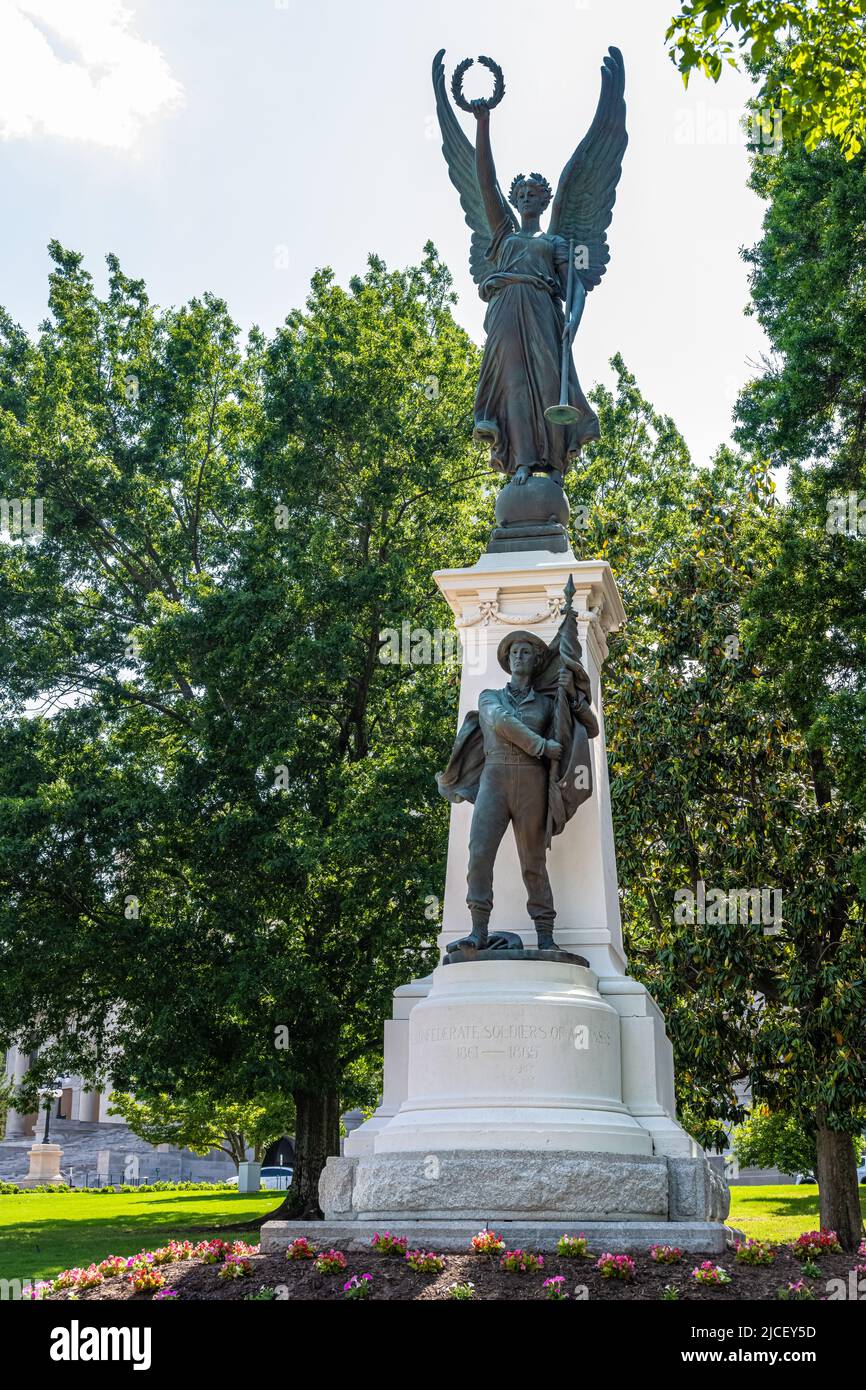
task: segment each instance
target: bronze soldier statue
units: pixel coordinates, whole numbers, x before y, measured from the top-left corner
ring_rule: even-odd
[[[452,802],[474,801],[469,847],[468,897],[473,929],[468,937],[449,944],[449,951],[464,948],[483,950],[505,943],[489,936],[488,926],[493,904],[493,876],[495,857],[510,822],[513,826],[529,913],[535,927],[539,951],[558,950],[553,935],[555,910],[545,856],[552,840],[592,791],[588,740],[599,732],[571,605],[574,584],[569,579],[563,622],[550,647],[534,633],[517,629],[508,633],[499,644],[496,657],[511,677],[505,687],[481,691],[478,710],[469,712],[457,738],[449,765],[437,778],[440,792]]]

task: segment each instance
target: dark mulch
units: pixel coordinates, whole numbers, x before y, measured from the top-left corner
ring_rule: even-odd
[[[498,1261],[472,1253],[446,1255],[444,1271],[428,1275],[413,1272],[400,1257],[346,1253],[347,1269],[339,1274],[325,1275],[315,1272],[311,1261],[286,1260],[283,1254],[252,1256],[253,1274],[228,1282],[217,1277],[221,1265],[182,1262],[160,1266],[168,1287],[178,1290],[181,1301],[241,1300],[263,1287],[277,1290],[278,1299],[343,1300],[343,1285],[351,1275],[373,1274],[371,1299],[417,1301],[449,1298],[448,1288],[455,1283],[472,1282],[475,1300],[526,1301],[546,1297],[541,1285],[548,1276],[563,1275],[568,1296],[596,1300],[660,1300],[666,1285],[675,1285],[682,1301],[717,1301],[776,1300],[780,1288],[803,1277],[801,1265],[787,1250],[779,1250],[772,1266],[752,1267],[737,1263],[732,1253],[711,1257],[713,1263],[725,1269],[732,1277],[730,1285],[708,1287],[695,1284],[690,1272],[708,1256],[686,1254],[678,1265],[657,1265],[645,1254],[632,1253],[636,1273],[632,1283],[602,1277],[594,1267],[594,1258],[583,1260],[544,1255],[544,1270],[530,1274],[513,1274],[500,1270]],[[827,1281],[836,1277],[845,1280],[863,1257],[829,1254],[820,1259],[821,1278],[806,1278],[817,1300],[827,1297]],[[79,1301],[141,1299],[148,1297],[131,1293],[124,1278],[113,1278],[97,1289],[77,1293]],[[66,1291],[49,1296],[57,1300],[66,1300]]]

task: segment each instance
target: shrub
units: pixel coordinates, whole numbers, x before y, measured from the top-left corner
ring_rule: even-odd
[[[505,1250],[505,1241],[492,1230],[484,1229],[471,1238],[471,1247],[476,1253],[489,1255],[500,1254]]]
[[[705,1261],[693,1269],[692,1276],[697,1283],[705,1285],[723,1285],[731,1282],[731,1276],[720,1266],[713,1265],[711,1261]]]
[[[165,1286],[165,1276],[156,1270],[149,1267],[144,1267],[133,1270],[127,1281],[135,1293],[143,1293],[152,1294]]]
[[[606,1251],[598,1259],[595,1266],[604,1278],[614,1278],[629,1282],[634,1279],[635,1269],[635,1261],[626,1254],[614,1254]]]
[[[346,1268],[346,1256],[341,1252],[333,1248],[319,1254],[315,1261],[314,1267],[318,1273],[338,1273]]]
[[[211,1240],[199,1242],[193,1249],[193,1257],[201,1259],[204,1264],[221,1263],[231,1251],[229,1243],[217,1238]]]
[[[815,1295],[810,1286],[802,1279],[795,1282],[789,1282],[786,1286],[779,1289],[777,1295],[777,1300],[788,1301],[814,1301]]]
[[[678,1247],[671,1246],[666,1244],[653,1244],[649,1250],[649,1256],[652,1261],[656,1263],[671,1264],[679,1263],[683,1257],[683,1251]]]
[[[775,1247],[770,1243],[755,1239],[747,1239],[744,1243],[735,1241],[735,1258],[737,1262],[754,1266],[761,1266],[773,1264],[776,1253]]]
[[[544,1268],[543,1256],[518,1249],[513,1251],[506,1251],[500,1261],[500,1268],[508,1272],[516,1273],[537,1272]]]
[[[836,1232],[822,1230],[803,1233],[790,1245],[791,1253],[796,1257],[804,1256],[811,1258],[827,1253],[842,1253]]]
[[[443,1271],[445,1264],[444,1256],[431,1251],[427,1252],[417,1249],[406,1253],[405,1258],[406,1262],[414,1271],[422,1273],[437,1273]]]
[[[588,1242],[582,1233],[578,1236],[563,1234],[557,1242],[557,1254],[562,1257],[575,1258],[585,1258],[589,1256]]]
[[[563,1275],[556,1275],[545,1280],[542,1286],[547,1298],[554,1301],[562,1301],[566,1300],[567,1296],[565,1292],[565,1280]]]
[[[292,1241],[286,1251],[286,1259],[293,1260],[313,1259],[317,1256],[315,1248],[306,1237],[299,1237]]]
[[[236,1184],[222,1181],[176,1181],[163,1180],[151,1182],[143,1181],[139,1184],[126,1184],[99,1186],[75,1186],[64,1183],[58,1184],[41,1184],[31,1188],[23,1188],[16,1183],[0,1180],[0,1195],[37,1194],[41,1195],[73,1193],[78,1196],[85,1195],[111,1195],[133,1193],[144,1191],[164,1192],[179,1191],[229,1191],[236,1192]]]
[[[372,1248],[382,1255],[405,1255],[407,1250],[408,1242],[407,1238],[392,1235],[388,1230],[382,1233],[375,1233],[371,1241]]]

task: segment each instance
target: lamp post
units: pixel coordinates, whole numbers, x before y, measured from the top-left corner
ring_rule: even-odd
[[[45,1107],[45,1123],[43,1136],[41,1142],[44,1145],[49,1143],[49,1126],[52,1103],[62,1095],[62,1089],[58,1081],[53,1084],[53,1085],[40,1090],[39,1095],[43,1098]]]

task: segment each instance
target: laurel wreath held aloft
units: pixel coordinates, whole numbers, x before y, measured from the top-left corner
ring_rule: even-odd
[[[491,57],[479,56],[477,61],[486,67],[493,73],[495,80],[493,94],[488,98],[479,98],[470,102],[464,97],[462,88],[464,75],[475,60],[468,58],[463,60],[454,71],[451,84],[452,94],[456,105],[465,112],[472,113],[480,107],[492,110],[501,100],[505,91],[504,76],[500,67]]]

